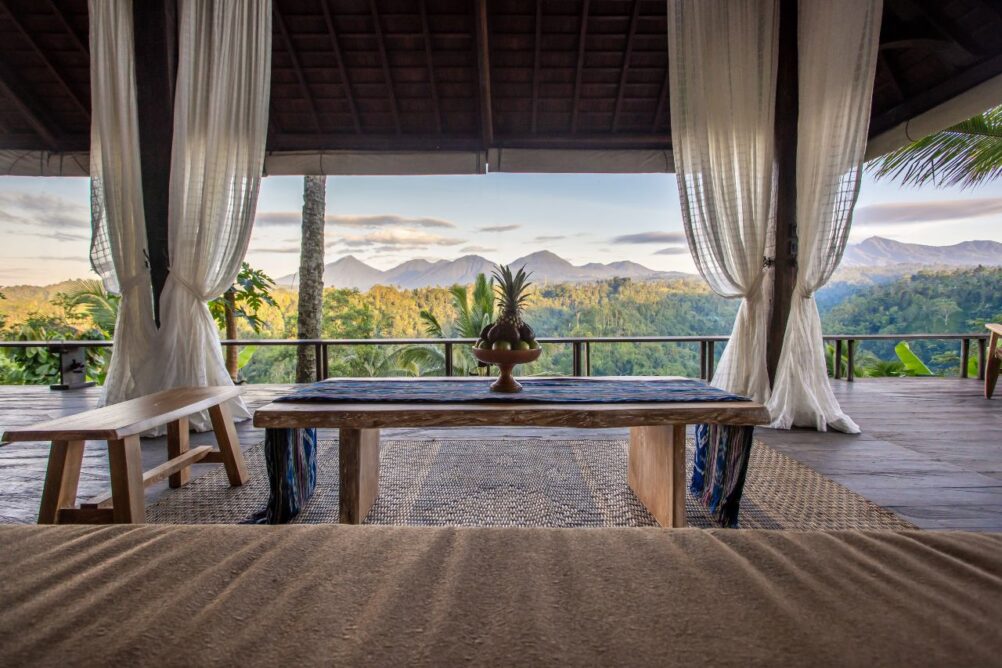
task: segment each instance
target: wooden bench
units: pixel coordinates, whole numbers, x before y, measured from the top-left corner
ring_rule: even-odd
[[[241,391],[236,387],[196,387],[167,390],[143,397],[26,427],[7,430],[0,442],[51,441],[51,449],[38,519],[39,524],[72,523],[143,523],[145,519],[145,487],[167,478],[171,487],[179,487],[189,482],[191,465],[197,462],[224,464],[231,486],[241,486],[249,479],[230,412],[225,402],[238,396]],[[75,507],[77,492],[86,440],[106,440],[108,445],[111,490]],[[167,425],[168,461],[143,473],[141,462],[140,435],[148,430]],[[189,448],[189,416],[208,409],[219,448],[204,446]]]
[[[992,396],[1000,374],[1000,367],[1002,367],[1002,324],[989,323],[985,326],[990,332],[990,339],[985,362],[985,397],[989,400]]]

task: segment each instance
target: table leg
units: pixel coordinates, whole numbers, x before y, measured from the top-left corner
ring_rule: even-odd
[[[108,444],[112,497],[112,522],[117,523],[145,523],[145,491],[141,458],[140,436],[131,436],[121,440],[109,440]]]
[[[229,408],[225,403],[208,408],[209,413],[225,469],[231,486],[241,486],[249,480],[249,476]]]
[[[655,426],[631,427],[628,469],[628,483],[640,501],[645,505],[662,527],[686,527],[685,499],[685,425],[660,425]]]
[[[339,506],[340,504],[339,521],[345,524],[361,524],[378,495],[379,455],[379,429],[350,429],[342,428],[339,432],[340,487]]]
[[[168,459],[174,459],[189,451],[189,420],[187,416],[167,424],[167,439]],[[190,482],[190,466],[187,466],[169,476],[169,488],[178,488]]]
[[[85,441],[52,441],[38,520],[38,524],[54,524],[58,522],[59,509],[75,506],[84,450]]]

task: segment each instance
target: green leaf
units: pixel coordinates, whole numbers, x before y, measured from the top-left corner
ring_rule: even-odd
[[[910,348],[907,342],[902,341],[895,346],[895,351],[902,364],[904,365],[905,373],[912,376],[930,376],[934,375],[930,369],[925,364]]]
[[[241,369],[247,365],[251,360],[257,349],[257,345],[249,345],[241,348],[238,354],[237,361],[238,369]]]

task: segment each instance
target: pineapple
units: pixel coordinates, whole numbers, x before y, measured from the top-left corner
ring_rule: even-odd
[[[508,342],[513,349],[518,347],[520,341],[532,341],[534,337],[532,329],[522,321],[522,309],[527,299],[527,288],[532,284],[528,281],[529,275],[522,266],[514,275],[509,265],[499,265],[494,274],[497,285],[501,315],[486,333],[486,340],[492,345],[502,341]]]

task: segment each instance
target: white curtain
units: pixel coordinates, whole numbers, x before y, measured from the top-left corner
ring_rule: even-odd
[[[856,434],[860,428],[842,411],[831,390],[827,376],[820,318],[813,293],[826,283],[842,258],[850,227],[853,208],[857,198],[868,127],[882,9],[882,0],[800,0],[798,7],[799,94],[797,174],[797,216],[799,236],[798,277],[771,400],[768,405],[776,427],[805,426],[823,431],[828,427]]]
[[[717,386],[764,402],[770,396],[766,360],[766,340],[770,303],[771,277],[764,258],[772,254],[775,185],[774,168],[774,133],[778,32],[777,0],[699,0],[668,0],[668,32],[673,150],[686,237],[698,270],[714,291],[725,297],[743,298],[728,344],[712,381]]]
[[[121,294],[121,298],[115,331],[113,354],[103,390],[102,403],[113,404],[147,393],[149,380],[143,371],[156,330],[153,316],[151,283],[146,257],[147,246],[140,165],[134,65],[132,2],[89,1],[92,116],[90,161],[92,221],[91,263],[109,292]]]
[[[156,363],[160,388],[232,384],[222,356],[217,327],[205,302],[222,294],[236,279],[249,240],[263,167],[269,98],[271,42],[271,0],[182,0],[178,32],[179,56],[175,103],[169,221],[170,272],[161,301],[161,325]],[[230,406],[236,419],[250,417],[242,401],[237,398]],[[197,431],[211,428],[206,415],[191,420]]]

